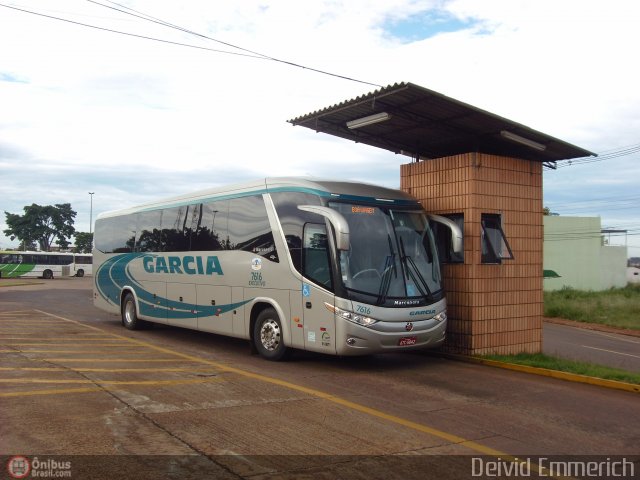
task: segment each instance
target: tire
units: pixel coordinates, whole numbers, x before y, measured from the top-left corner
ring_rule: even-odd
[[[253,338],[255,347],[260,355],[267,360],[276,361],[282,360],[288,357],[290,353],[290,349],[284,344],[282,324],[277,312],[272,308],[268,308],[259,313],[254,325]]]
[[[130,330],[135,330],[139,329],[143,327],[143,321],[140,320],[137,315],[137,310],[134,296],[130,293],[127,293],[124,298],[122,303],[121,310],[122,325],[126,328]]]
[[[47,269],[48,270],[44,270],[43,274],[43,278],[49,280],[53,279],[54,277],[53,273],[51,270]]]
[[[79,269],[76,275],[78,277],[84,277],[84,271],[83,269]]]

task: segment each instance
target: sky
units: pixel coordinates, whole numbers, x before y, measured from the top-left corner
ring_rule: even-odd
[[[399,188],[399,166],[410,158],[288,124],[288,120],[398,82],[411,82],[491,112],[602,155],[598,162],[575,162],[544,173],[544,205],[560,215],[601,216],[603,228],[627,229],[628,235],[611,237],[611,244],[629,244],[629,256],[640,256],[640,72],[637,63],[637,47],[640,43],[640,2],[633,0],[317,0],[228,1],[104,0],[0,0],[0,249],[19,245],[2,234],[6,227],[4,211],[22,214],[24,205],[70,203],[77,213],[75,229],[86,232],[97,214],[176,194],[269,176],[311,176],[364,181]],[[149,16],[182,28],[178,30],[148,21]]]

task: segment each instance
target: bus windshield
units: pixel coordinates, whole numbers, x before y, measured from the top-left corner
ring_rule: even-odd
[[[339,252],[339,265],[343,285],[352,300],[380,306],[411,306],[427,304],[437,300],[442,297],[442,283],[434,239],[425,214],[419,210],[405,210],[382,206],[371,206],[332,202],[328,205],[341,213],[349,223],[350,239],[349,250]]]

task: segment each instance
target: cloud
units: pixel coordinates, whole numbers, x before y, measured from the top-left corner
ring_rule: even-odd
[[[0,82],[4,82],[23,83],[27,83],[29,82],[25,79],[5,72],[0,72]]]

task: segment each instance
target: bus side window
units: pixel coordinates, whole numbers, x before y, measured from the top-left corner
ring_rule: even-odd
[[[279,261],[270,224],[262,195],[254,195],[230,199],[229,204],[228,229],[228,238],[227,249],[247,251],[264,257],[275,262]]]
[[[328,247],[326,226],[323,224],[314,224],[310,223],[305,225],[304,230],[303,255],[304,275],[311,280],[321,285],[330,290],[333,289],[331,272],[330,267],[330,255]]]
[[[136,227],[135,214],[118,217],[101,219],[96,222],[96,230],[95,234],[96,242],[96,248],[105,253],[128,253],[133,251]]]
[[[303,273],[302,262],[302,245],[303,229],[306,222],[313,221],[317,216],[311,213],[303,211],[298,209],[298,205],[321,205],[320,198],[316,195],[297,192],[278,192],[270,194],[274,203],[281,227],[285,236],[290,256],[294,267],[298,272]]]
[[[180,206],[182,207],[171,208],[163,210],[162,219],[162,239],[164,243],[163,251],[174,252],[180,252],[189,251],[190,245],[191,225],[187,223],[189,219],[189,212],[190,206]]]
[[[224,200],[201,204],[194,206],[195,210],[192,212],[191,237],[190,251],[218,251],[224,249],[224,243],[226,238],[228,209],[228,201]]]
[[[161,226],[162,210],[157,210],[155,211],[142,212],[138,216],[138,222],[136,236],[136,251],[141,252],[158,252],[162,251],[162,242],[160,226]]]

